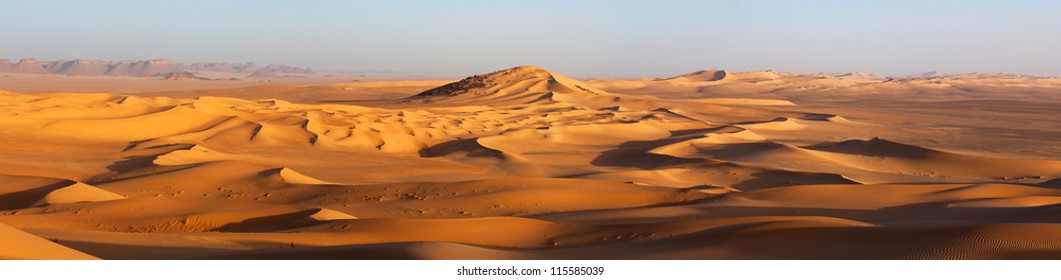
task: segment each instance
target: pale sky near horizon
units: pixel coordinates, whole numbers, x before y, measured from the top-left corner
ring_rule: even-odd
[[[29,56],[44,60],[84,58],[105,60],[166,58],[181,62],[237,62],[278,63],[324,70],[383,70],[460,77],[520,65],[535,65],[576,78],[605,77],[666,77],[704,69],[725,69],[733,71],[776,70],[804,73],[861,71],[889,75],[903,75],[938,70],[951,73],[1000,72],[1048,76],[1061,75],[1061,1],[546,1],[46,1],[0,0],[0,57],[15,60]]]

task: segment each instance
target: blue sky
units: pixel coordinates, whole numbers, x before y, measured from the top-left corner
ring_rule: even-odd
[[[804,73],[860,71],[894,75],[940,70],[946,72],[1002,72],[1052,76],[1061,72],[1061,1],[544,1],[47,1],[0,0],[0,58],[34,57],[45,60],[83,58],[108,60],[167,58],[182,62],[203,61],[277,63],[311,67],[321,70],[383,70],[463,76],[519,65],[535,65],[574,77],[655,77],[676,75],[702,69],[746,71],[771,69]]]

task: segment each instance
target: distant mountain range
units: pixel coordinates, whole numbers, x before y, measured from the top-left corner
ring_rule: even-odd
[[[41,61],[31,58],[26,58],[14,63],[7,59],[0,59],[0,72],[46,74],[56,74],[76,76],[113,76],[146,77],[159,76],[172,73],[193,72],[210,72],[245,73],[255,77],[281,76],[295,74],[314,74],[313,69],[276,64],[270,64],[264,67],[259,67],[254,62],[242,63],[196,63],[188,65],[164,59],[150,60],[133,60],[109,61],[78,59],[74,60]]]

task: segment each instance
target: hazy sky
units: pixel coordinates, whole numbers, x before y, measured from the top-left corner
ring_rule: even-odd
[[[1061,74],[1061,1],[602,1],[119,1],[0,1],[0,58],[35,57],[44,60],[83,58],[108,60],[167,58],[182,62],[238,62],[279,63],[325,70],[391,70],[464,76],[520,65],[535,65],[574,77],[670,76],[702,69],[723,69],[742,71],[773,69],[804,73],[860,71],[894,75],[940,70],[946,72],[1004,72],[1051,76]]]

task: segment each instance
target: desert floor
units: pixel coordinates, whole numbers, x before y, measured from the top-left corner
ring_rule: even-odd
[[[536,67],[522,66],[460,80],[352,81],[345,77],[268,81],[162,81],[157,79],[3,75],[0,83],[0,259],[842,259],[1061,259],[1061,128],[1061,79],[1010,75],[962,75],[932,78],[879,79],[762,72],[699,71],[678,77],[624,80],[576,80]]]

